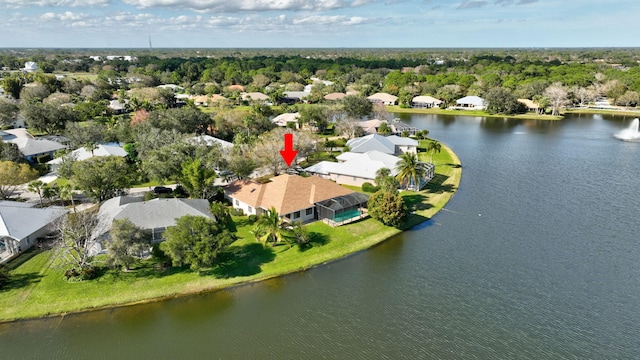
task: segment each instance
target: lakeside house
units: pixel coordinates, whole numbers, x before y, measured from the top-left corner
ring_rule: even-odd
[[[379,151],[386,154],[397,155],[405,153],[417,153],[418,141],[414,139],[404,137],[400,137],[396,135],[384,136],[376,134],[369,135],[349,140],[346,144],[352,153],[363,153],[374,150]]]
[[[443,101],[433,97],[429,96],[417,96],[412,99],[411,106],[413,108],[422,108],[426,109],[431,108],[439,108]]]
[[[114,220],[128,219],[139,228],[149,231],[152,235],[152,242],[158,242],[163,240],[163,235],[167,227],[176,226],[176,219],[186,215],[201,216],[215,220],[209,209],[209,202],[205,199],[163,198],[158,198],[147,201],[142,197],[120,196],[105,201],[100,207],[98,214],[99,223],[94,231],[94,237],[100,241],[95,253],[105,252],[102,241],[108,241],[108,235]]]
[[[386,120],[374,119],[370,119],[372,120],[358,121],[358,125],[363,129],[365,133],[370,134],[378,134],[378,129],[382,123],[386,123],[391,131],[391,134],[396,135],[400,135],[404,133],[410,135],[414,135],[420,130],[417,128],[409,125],[402,122],[398,119],[394,119],[390,122]]]
[[[377,104],[375,103],[386,105],[396,105],[398,100],[398,97],[387,93],[379,92],[367,97],[367,98],[371,103]]]
[[[61,207],[33,208],[33,204],[20,202],[6,201],[0,201],[0,263],[3,263],[13,258],[36,244],[37,240],[46,236],[53,232],[53,223],[68,212],[65,208]]]
[[[457,100],[456,99],[456,104],[455,109],[464,110],[484,110],[486,107],[485,101],[483,98],[476,96],[466,96]]]
[[[258,183],[251,180],[238,180],[224,187],[225,195],[231,202],[234,209],[238,209],[249,215],[259,215],[273,207],[285,222],[299,221],[306,222],[321,220],[331,223],[345,223],[351,220],[360,218],[366,214],[366,204],[369,199],[366,195],[352,191],[333,182],[319,177],[302,177],[298,175],[283,174],[273,178],[268,183]]]

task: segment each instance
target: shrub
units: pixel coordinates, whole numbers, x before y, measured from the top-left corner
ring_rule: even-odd
[[[248,216],[248,221],[253,224],[254,223],[257,221],[257,216],[254,214],[252,214]]]
[[[156,198],[159,197],[156,194],[150,191],[148,191],[144,193],[143,197],[145,202]]]
[[[378,191],[369,198],[368,205],[368,212],[371,217],[381,222],[385,225],[398,227],[401,224],[408,213],[408,210],[403,198],[398,194],[385,191]]]
[[[243,216],[244,214],[242,209],[232,208],[230,212],[231,215],[234,216]]]
[[[380,189],[368,182],[364,182],[361,187],[363,192],[374,193]]]
[[[0,265],[0,289],[2,289],[5,285],[9,283],[9,276],[10,276],[8,268],[4,265]]]

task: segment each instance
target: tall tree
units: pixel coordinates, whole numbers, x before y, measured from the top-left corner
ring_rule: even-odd
[[[26,161],[23,156],[23,155],[18,148],[16,144],[11,143],[2,141],[0,141],[0,161],[4,160],[6,161],[10,161],[18,163]]]
[[[347,116],[352,118],[359,119],[370,115],[373,111],[373,104],[369,101],[365,97],[353,95],[345,96],[342,101],[343,109]]]
[[[375,183],[379,189],[384,191],[391,192],[396,192],[399,186],[399,182],[395,177],[391,175],[391,170],[385,167],[382,167],[376,171]]]
[[[367,205],[370,216],[388,226],[398,226],[402,223],[408,212],[408,210],[403,198],[396,193],[398,192],[391,192],[380,190],[372,195],[369,199]]]
[[[426,151],[430,153],[430,163],[434,164],[433,163],[433,156],[435,152],[440,153],[442,148],[442,146],[438,141],[434,140],[433,140],[428,143]]]
[[[336,123],[335,128],[335,134],[343,136],[349,139],[355,138],[364,135],[364,129],[359,125],[359,121],[353,118],[347,118],[340,120]]]
[[[179,182],[185,188],[191,197],[198,198],[207,199],[212,196],[214,189],[213,183],[216,177],[215,171],[204,166],[199,158],[198,158],[183,162]]]
[[[38,173],[27,164],[20,164],[10,161],[0,161],[0,198],[5,200],[11,197],[20,185],[36,179],[38,177]]]
[[[67,278],[79,278],[83,280],[87,280],[95,277],[94,261],[93,250],[97,242],[94,232],[99,222],[96,211],[83,211],[69,214],[58,219],[54,224],[57,235],[56,249],[63,266],[67,267],[66,273]]]
[[[35,180],[29,183],[28,182],[27,190],[29,191],[37,194],[39,198],[40,207],[42,208],[43,206],[43,191],[46,184],[40,180]]]
[[[9,94],[15,99],[20,99],[20,93],[23,87],[23,79],[20,78],[19,75],[14,75],[12,76],[7,76],[3,77],[2,82],[2,86],[5,92]]]
[[[7,126],[11,125],[16,119],[19,110],[18,106],[15,101],[8,99],[4,98],[0,98],[0,127]]]
[[[124,193],[130,186],[132,182],[132,176],[130,168],[125,159],[117,156],[107,156],[105,157],[96,157],[74,163],[72,168],[73,172],[72,178],[78,189],[83,191],[89,197],[100,202]]]
[[[397,173],[396,177],[404,185],[405,189],[409,189],[409,187],[415,187],[415,189],[419,190],[422,178],[424,178],[426,171],[425,165],[419,161],[416,154],[412,153],[404,153],[399,156],[400,159],[396,166]]]
[[[142,257],[145,251],[150,248],[152,237],[150,231],[139,228],[134,223],[127,219],[115,219],[109,232],[111,238],[106,242],[108,263],[111,267],[124,267],[125,270],[129,270],[131,266],[135,263],[136,259]]]
[[[198,270],[204,267],[211,266],[221,251],[235,240],[235,236],[230,231],[220,224],[212,220],[202,216],[196,216],[186,215],[177,219],[176,225],[168,228],[164,234],[166,240],[161,243],[160,247],[171,259],[174,266],[188,265],[194,270]]]
[[[550,101],[552,108],[552,115],[556,116],[559,115],[560,109],[566,104],[567,98],[568,93],[565,87],[561,83],[557,82],[551,85],[545,89],[544,94]]]

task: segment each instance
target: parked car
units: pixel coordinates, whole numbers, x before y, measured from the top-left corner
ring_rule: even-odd
[[[153,192],[156,194],[168,194],[173,192],[174,191],[170,188],[162,186],[157,186],[153,188]]]

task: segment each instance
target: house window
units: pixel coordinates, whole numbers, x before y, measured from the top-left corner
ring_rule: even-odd
[[[313,214],[313,208],[310,208],[306,209],[306,216],[309,216]]]
[[[296,211],[295,213],[294,211],[293,217],[294,219],[298,219],[300,216],[300,211]]]
[[[353,177],[353,181],[357,181],[357,177]]]
[[[239,206],[239,200],[236,199],[234,200],[235,206]]]
[[[252,213],[253,212],[253,208],[250,206],[248,206],[248,213]]]

